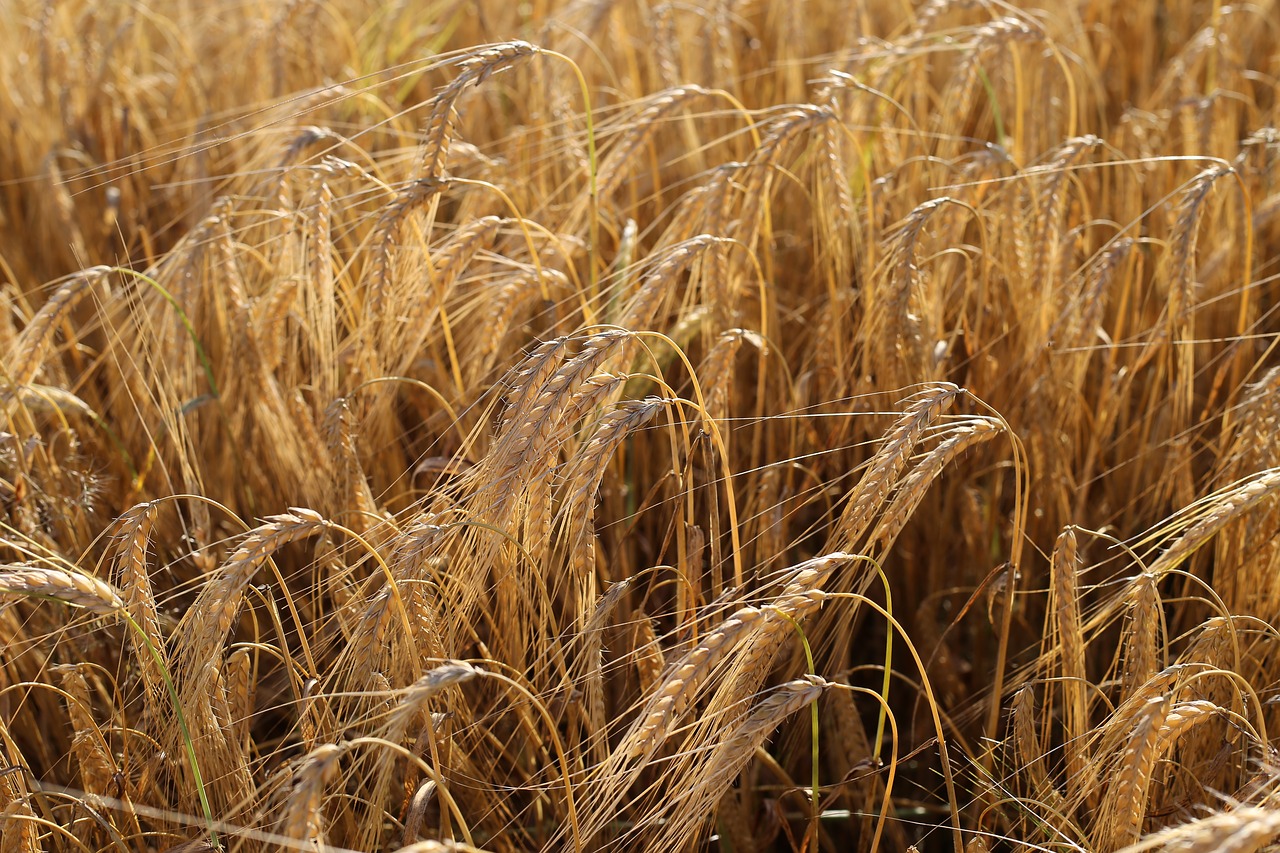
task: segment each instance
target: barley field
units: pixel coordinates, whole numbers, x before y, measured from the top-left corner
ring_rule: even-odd
[[[0,0],[0,851],[511,851],[1235,851],[1276,849],[1280,817],[1280,3],[1207,0],[705,0],[562,0]]]

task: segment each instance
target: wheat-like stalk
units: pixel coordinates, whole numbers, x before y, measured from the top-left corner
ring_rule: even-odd
[[[45,360],[49,344],[57,327],[65,321],[70,313],[93,285],[102,280],[110,271],[105,267],[94,267],[82,271],[60,286],[33,317],[14,344],[7,360],[7,379],[13,389],[28,384],[33,380]]]
[[[1068,796],[1074,798],[1080,794],[1078,788],[1087,758],[1085,735],[1089,724],[1085,642],[1080,613],[1079,576],[1081,565],[1075,528],[1068,525],[1058,537],[1052,554],[1050,567],[1054,607],[1053,618],[1056,627],[1063,680],[1061,687],[1065,711],[1064,720],[1064,750],[1066,757],[1066,779]]]
[[[101,580],[79,573],[34,566],[11,564],[0,564],[0,593],[50,599],[81,607],[99,615],[118,616],[124,609],[124,603],[117,590]]]
[[[299,763],[294,775],[281,818],[281,833],[285,838],[312,843],[323,846],[323,819],[321,808],[325,786],[338,768],[338,763],[348,750],[338,744],[323,744],[310,751]]]
[[[1173,853],[1255,853],[1263,849],[1280,834],[1280,811],[1273,808],[1241,807],[1221,812],[1160,831],[1121,849],[1119,853],[1144,853],[1155,850]]]
[[[216,578],[206,584],[184,618],[178,636],[175,658],[186,673],[197,671],[211,657],[220,659],[224,642],[240,609],[244,589],[264,563],[283,545],[314,534],[325,528],[326,520],[313,510],[294,507],[290,513],[271,517],[247,537],[220,569]]]
[[[910,402],[905,412],[886,435],[880,447],[872,458],[852,494],[834,529],[832,539],[844,549],[856,544],[867,530],[876,511],[883,503],[897,481],[915,446],[922,439],[924,433],[962,392],[958,387],[948,384],[923,392]]]
[[[1135,717],[1125,749],[1119,757],[1111,783],[1111,792],[1098,816],[1093,835],[1095,845],[1104,850],[1114,851],[1134,842],[1140,835],[1144,818],[1148,809],[1148,791],[1156,759],[1160,733],[1165,724],[1170,705],[1168,697],[1158,696],[1148,700]]]
[[[667,738],[672,726],[683,714],[714,666],[728,655],[759,626],[765,615],[760,608],[748,606],[735,611],[669,668],[635,724],[616,749],[617,753],[634,760],[647,760]]]
[[[1241,483],[1218,492],[1206,505],[1201,517],[1174,541],[1149,567],[1149,574],[1158,578],[1179,566],[1232,520],[1240,517],[1271,496],[1280,488],[1280,468],[1263,471]]]

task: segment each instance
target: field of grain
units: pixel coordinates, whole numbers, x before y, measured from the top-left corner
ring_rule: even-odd
[[[529,0],[3,0],[0,20],[0,853],[39,851],[797,851],[1258,851],[1280,836],[1280,3],[1173,0],[866,0]]]

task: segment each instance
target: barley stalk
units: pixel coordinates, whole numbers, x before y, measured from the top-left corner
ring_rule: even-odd
[[[1231,521],[1243,515],[1274,494],[1280,487],[1280,467],[1261,472],[1245,481],[1216,493],[1206,504],[1206,509],[1201,518],[1176,539],[1150,566],[1149,574],[1158,579],[1180,565]]]
[[[124,603],[117,591],[106,583],[90,576],[68,571],[16,564],[0,564],[0,593],[52,599],[83,608],[99,615],[116,616],[124,609]]]
[[[323,844],[323,817],[321,813],[322,800],[326,784],[338,769],[338,760],[347,752],[343,746],[336,744],[324,744],[315,748],[303,758],[293,776],[292,786],[285,804],[281,822],[281,832],[287,839]]]
[[[156,505],[146,502],[130,509],[120,517],[116,561],[121,593],[126,610],[138,629],[128,633],[146,688],[148,700],[153,713],[167,706],[168,698],[162,664],[165,648],[161,632],[157,606],[147,566],[147,547],[157,514]]]
[[[247,537],[221,568],[216,576],[205,585],[184,618],[179,633],[175,658],[186,672],[198,671],[203,661],[221,658],[223,645],[240,609],[244,588],[273,553],[285,544],[319,532],[328,524],[318,513],[306,508],[293,508],[290,513],[270,517]]]
[[[748,606],[734,612],[670,667],[636,722],[616,751],[630,759],[647,761],[666,739],[672,726],[683,714],[712,669],[757,628],[764,617],[764,612],[759,608]]]
[[[1054,616],[1060,647],[1060,658],[1063,678],[1062,689],[1065,712],[1064,751],[1066,755],[1066,775],[1068,796],[1074,799],[1081,793],[1078,787],[1087,758],[1085,736],[1088,726],[1088,687],[1083,629],[1081,621],[1078,583],[1081,565],[1075,528],[1068,525],[1058,537],[1052,554],[1050,567],[1054,606]]]
[[[1114,851],[1136,841],[1140,834],[1148,806],[1148,791],[1152,773],[1157,756],[1157,743],[1169,709],[1168,697],[1158,696],[1149,700],[1139,712],[1111,782],[1111,789],[1094,831],[1095,844],[1102,850]]]
[[[921,440],[925,431],[962,392],[956,385],[944,384],[920,394],[909,403],[905,412],[886,435],[880,447],[869,462],[832,533],[832,541],[843,549],[847,549],[857,543],[866,531],[876,511],[880,508],[898,479],[916,444]]]
[[[29,384],[43,365],[49,344],[57,327],[65,321],[70,313],[93,285],[102,280],[109,271],[107,267],[92,267],[81,272],[59,287],[35,315],[16,341],[7,361],[9,366],[6,377],[13,388]]]

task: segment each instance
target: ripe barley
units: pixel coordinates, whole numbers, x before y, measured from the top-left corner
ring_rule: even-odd
[[[82,271],[60,286],[34,316],[18,338],[8,356],[8,378],[13,388],[29,384],[43,365],[49,344],[57,327],[64,322],[69,314],[94,284],[104,279],[110,270],[106,267],[93,267]]]
[[[1075,528],[1068,525],[1057,538],[1050,562],[1055,624],[1057,632],[1063,681],[1061,686],[1065,710],[1064,750],[1066,757],[1066,776],[1068,796],[1074,799],[1080,792],[1078,788],[1087,758],[1085,735],[1088,728],[1088,687],[1083,629],[1081,623],[1078,580],[1081,565]]]
[[[873,517],[897,482],[915,446],[948,406],[964,392],[951,383],[944,383],[921,393],[912,400],[904,413],[886,435],[880,447],[868,463],[843,512],[832,533],[831,540],[843,550],[850,548],[859,541],[867,530]]]
[[[325,786],[337,770],[339,760],[347,752],[343,746],[336,744],[324,744],[310,751],[299,763],[293,777],[291,788],[284,806],[284,813],[281,819],[281,833],[289,839],[323,845],[324,831],[321,809]]]
[[[682,715],[713,668],[751,634],[764,618],[764,612],[759,608],[748,606],[734,612],[670,667],[637,721],[616,751],[630,759],[647,760],[666,739],[672,726]]]
[[[326,520],[311,509],[293,508],[290,513],[270,517],[246,538],[213,578],[203,588],[180,625],[175,657],[185,674],[194,674],[200,671],[204,661],[221,658],[224,643],[240,609],[244,590],[257,572],[273,553],[286,544],[319,532],[326,527]]]
[[[147,565],[147,548],[157,514],[156,505],[144,502],[120,515],[116,549],[116,573],[127,612],[138,628],[130,633],[130,639],[153,712],[169,704],[163,671],[165,647],[161,633],[158,611]]]
[[[1280,490],[1280,468],[1273,468],[1262,472],[1238,484],[1220,491],[1205,501],[1200,519],[1179,536],[1150,566],[1149,573],[1157,578],[1178,567],[1196,551],[1231,521],[1245,514]]]
[[[1125,750],[1120,757],[1112,778],[1110,792],[1098,816],[1093,833],[1094,842],[1102,851],[1114,851],[1134,842],[1139,837],[1148,807],[1148,791],[1155,763],[1161,730],[1165,723],[1169,708],[1169,697],[1159,696],[1150,699],[1138,713],[1132,727]]]
[[[61,570],[17,564],[0,564],[0,594],[18,595],[52,599],[83,608],[99,615],[117,616],[124,608],[124,603],[117,591],[107,583],[86,575]]]

